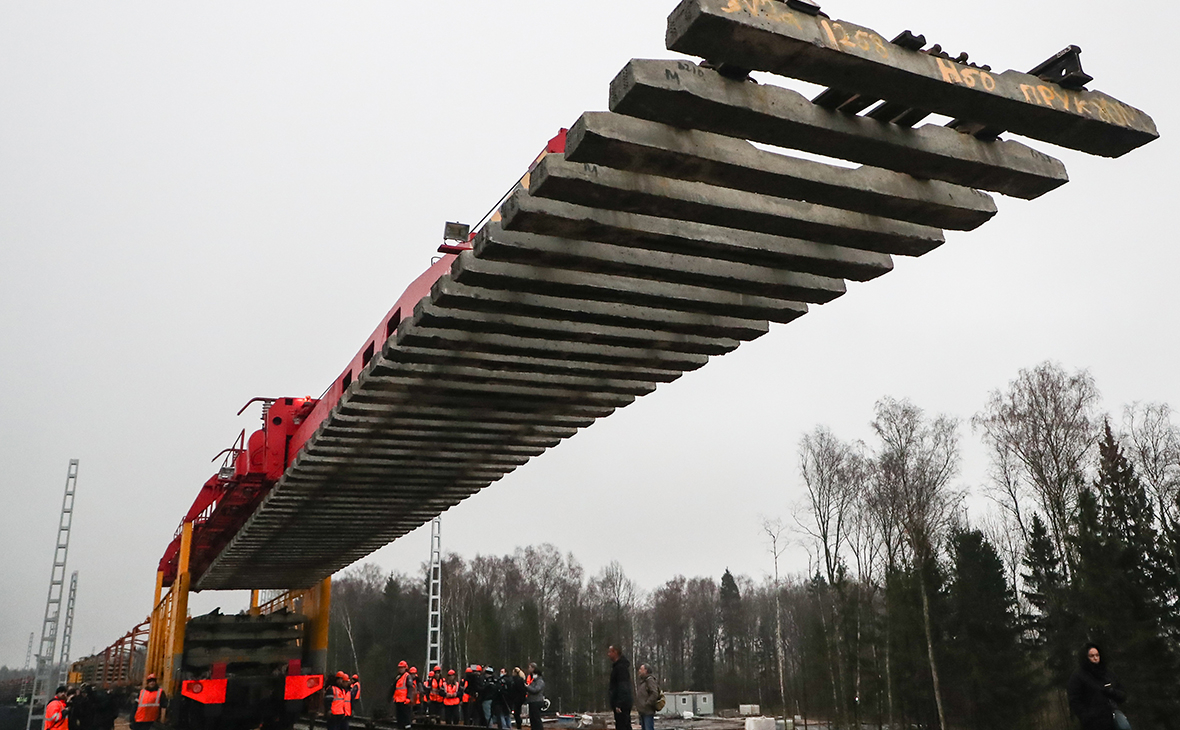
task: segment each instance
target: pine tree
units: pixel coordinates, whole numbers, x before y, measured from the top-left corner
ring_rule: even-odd
[[[948,614],[945,624],[948,640],[949,663],[948,702],[967,727],[979,730],[996,727],[1013,728],[1027,720],[1031,697],[1028,691],[1029,670],[1020,643],[1020,632],[1014,589],[1008,584],[1003,563],[993,545],[977,530],[956,532],[951,539],[952,573],[948,591]]]
[[[719,589],[719,602],[723,647],[723,655],[728,669],[733,670],[739,641],[743,630],[741,594],[733,576],[727,567],[722,577]]]
[[[1020,574],[1024,581],[1023,594],[1032,610],[1023,615],[1024,641],[1033,659],[1034,664],[1043,668],[1040,677],[1033,680],[1047,690],[1049,686],[1063,687],[1075,666],[1073,658],[1075,636],[1071,629],[1075,622],[1068,610],[1068,587],[1061,559],[1046,525],[1038,513],[1034,513],[1031,523],[1028,541],[1022,563],[1026,571]]]
[[[1076,535],[1078,566],[1073,593],[1075,611],[1079,614],[1088,639],[1102,645],[1113,671],[1122,679],[1130,698],[1125,712],[1140,727],[1175,727],[1180,707],[1175,639],[1167,633],[1170,612],[1167,562],[1156,527],[1152,502],[1108,426],[1099,445],[1099,472],[1092,489],[1084,492],[1079,500]]]

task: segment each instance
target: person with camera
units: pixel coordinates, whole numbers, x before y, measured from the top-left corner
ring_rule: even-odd
[[[544,694],[545,684],[540,668],[534,663],[529,663],[527,679],[524,672],[518,667],[514,668],[514,675],[525,681],[526,700],[529,710],[529,719],[531,730],[539,730],[543,727],[542,714],[542,705],[544,701]]]

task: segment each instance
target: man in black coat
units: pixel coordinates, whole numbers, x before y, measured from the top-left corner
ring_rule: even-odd
[[[1079,667],[1070,678],[1067,687],[1067,692],[1071,713],[1080,719],[1082,730],[1116,730],[1114,712],[1118,705],[1126,701],[1126,695],[1117,679],[1107,668],[1098,645],[1091,643],[1085,646],[1079,658]]]
[[[517,730],[522,729],[522,708],[525,702],[526,696],[526,683],[524,678],[514,672],[507,676],[505,683],[506,687],[505,692],[505,701],[512,712]]]
[[[608,656],[612,662],[609,684],[609,699],[614,715],[616,730],[632,730],[631,715],[633,700],[633,692],[629,661],[615,645],[608,647]]]

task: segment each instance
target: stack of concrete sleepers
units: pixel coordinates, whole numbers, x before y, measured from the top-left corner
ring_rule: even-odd
[[[610,112],[586,113],[570,128],[564,152],[545,155],[486,225],[358,376],[251,520],[198,582],[200,588],[287,588],[307,586],[406,533],[612,411],[768,331],[770,322],[787,323],[846,292],[846,280],[866,282],[890,271],[893,255],[920,256],[944,243],[943,229],[974,230],[997,212],[989,191],[1031,200],[1067,182],[1063,163],[1018,142],[996,138],[1004,129],[1096,154],[1116,156],[1156,138],[1150,117],[1099,92],[1064,88],[1046,79],[1010,71],[999,75],[883,39],[871,31],[775,0],[684,0],[669,19],[668,47],[709,62],[635,60],[610,85]],[[826,98],[869,100],[854,107],[816,103],[791,90],[747,78],[753,69],[833,86]],[[838,157],[864,166],[839,166],[766,149],[767,145]],[[932,112],[956,118],[952,126],[912,125]]]

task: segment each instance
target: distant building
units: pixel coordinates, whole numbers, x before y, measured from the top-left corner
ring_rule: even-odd
[[[713,692],[680,691],[680,692],[664,692],[666,703],[661,715],[681,717],[684,712],[690,712],[697,716],[706,716],[714,714]]]

